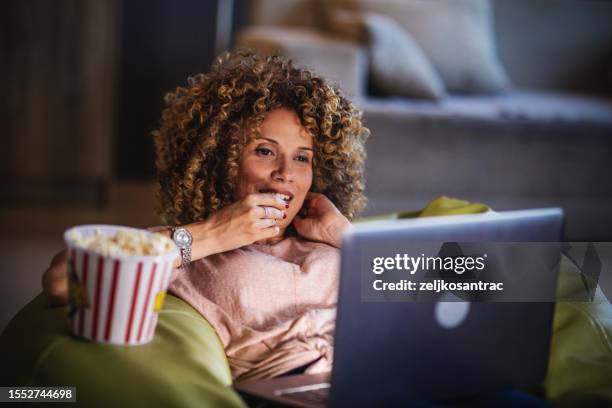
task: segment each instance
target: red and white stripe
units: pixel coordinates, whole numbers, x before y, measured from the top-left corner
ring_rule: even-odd
[[[172,271],[172,263],[161,257],[141,258],[137,260],[115,259],[77,248],[70,248],[70,261],[81,285],[85,288],[90,305],[81,305],[73,316],[72,329],[74,334],[101,343],[136,345],[150,342],[153,338],[157,320],[157,312],[154,308],[157,295],[167,289]]]

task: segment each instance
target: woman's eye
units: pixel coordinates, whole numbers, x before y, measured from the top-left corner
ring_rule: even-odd
[[[268,156],[274,153],[269,149],[259,147],[261,148],[256,148],[255,151],[257,154],[265,156]]]
[[[310,161],[308,156],[299,156],[297,157],[298,161],[303,161],[301,162],[308,163]]]

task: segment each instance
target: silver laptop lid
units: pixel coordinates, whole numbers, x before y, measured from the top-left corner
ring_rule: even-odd
[[[362,302],[360,270],[363,266],[362,254],[375,247],[386,253],[395,253],[416,242],[556,242],[561,239],[563,224],[563,211],[559,208],[530,210],[375,222],[358,224],[345,237],[342,252],[342,263],[332,379],[331,403],[336,406],[362,406],[411,404],[417,399],[443,400],[506,387],[519,387],[537,385],[545,376],[554,303],[548,302],[531,303],[427,302]],[[461,323],[452,327],[442,324],[439,318],[441,308],[451,315],[463,315]],[[556,274],[546,278],[551,291],[555,291],[556,279]]]

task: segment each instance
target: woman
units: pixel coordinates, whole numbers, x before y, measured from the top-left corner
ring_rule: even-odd
[[[211,323],[224,346],[234,380],[268,378],[292,372],[312,373],[331,369],[332,348],[341,237],[349,222],[365,205],[363,174],[364,143],[370,132],[361,123],[361,113],[334,87],[321,78],[278,57],[262,57],[246,51],[237,51],[219,60],[210,73],[190,78],[187,86],[167,95],[160,128],[154,132],[160,188],[160,213],[167,224],[184,227],[192,236],[191,263],[177,260],[169,291],[189,303]],[[67,300],[66,258],[63,252],[55,257],[43,278],[43,289],[54,304],[65,304]],[[544,402],[522,393],[503,392],[463,402],[463,406],[548,406]],[[159,227],[157,231],[172,237],[172,227]]]
[[[342,94],[340,90],[306,69],[299,69],[280,57],[262,57],[247,50],[224,54],[208,73],[189,78],[187,88],[180,87],[168,94],[159,129],[153,132],[159,183],[159,212],[167,225],[181,226],[192,239],[190,251],[183,251],[184,259],[178,259],[169,291],[191,304],[214,326],[225,348],[234,379],[239,380],[271,377],[302,369],[309,373],[330,369],[341,237],[353,217],[365,206],[363,169],[365,153],[363,145],[370,132],[361,124],[361,113]],[[43,288],[54,304],[65,303],[67,295],[66,261],[63,253],[56,256],[43,278]],[[171,227],[160,227],[156,231],[176,238]]]

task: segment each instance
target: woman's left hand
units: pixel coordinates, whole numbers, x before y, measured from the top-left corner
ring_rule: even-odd
[[[350,227],[350,223],[327,197],[320,193],[309,192],[305,199],[304,205],[306,214],[302,218],[299,213],[293,220],[293,224],[298,234],[308,239],[315,241],[323,242],[338,248],[341,246],[342,234],[346,228]]]

